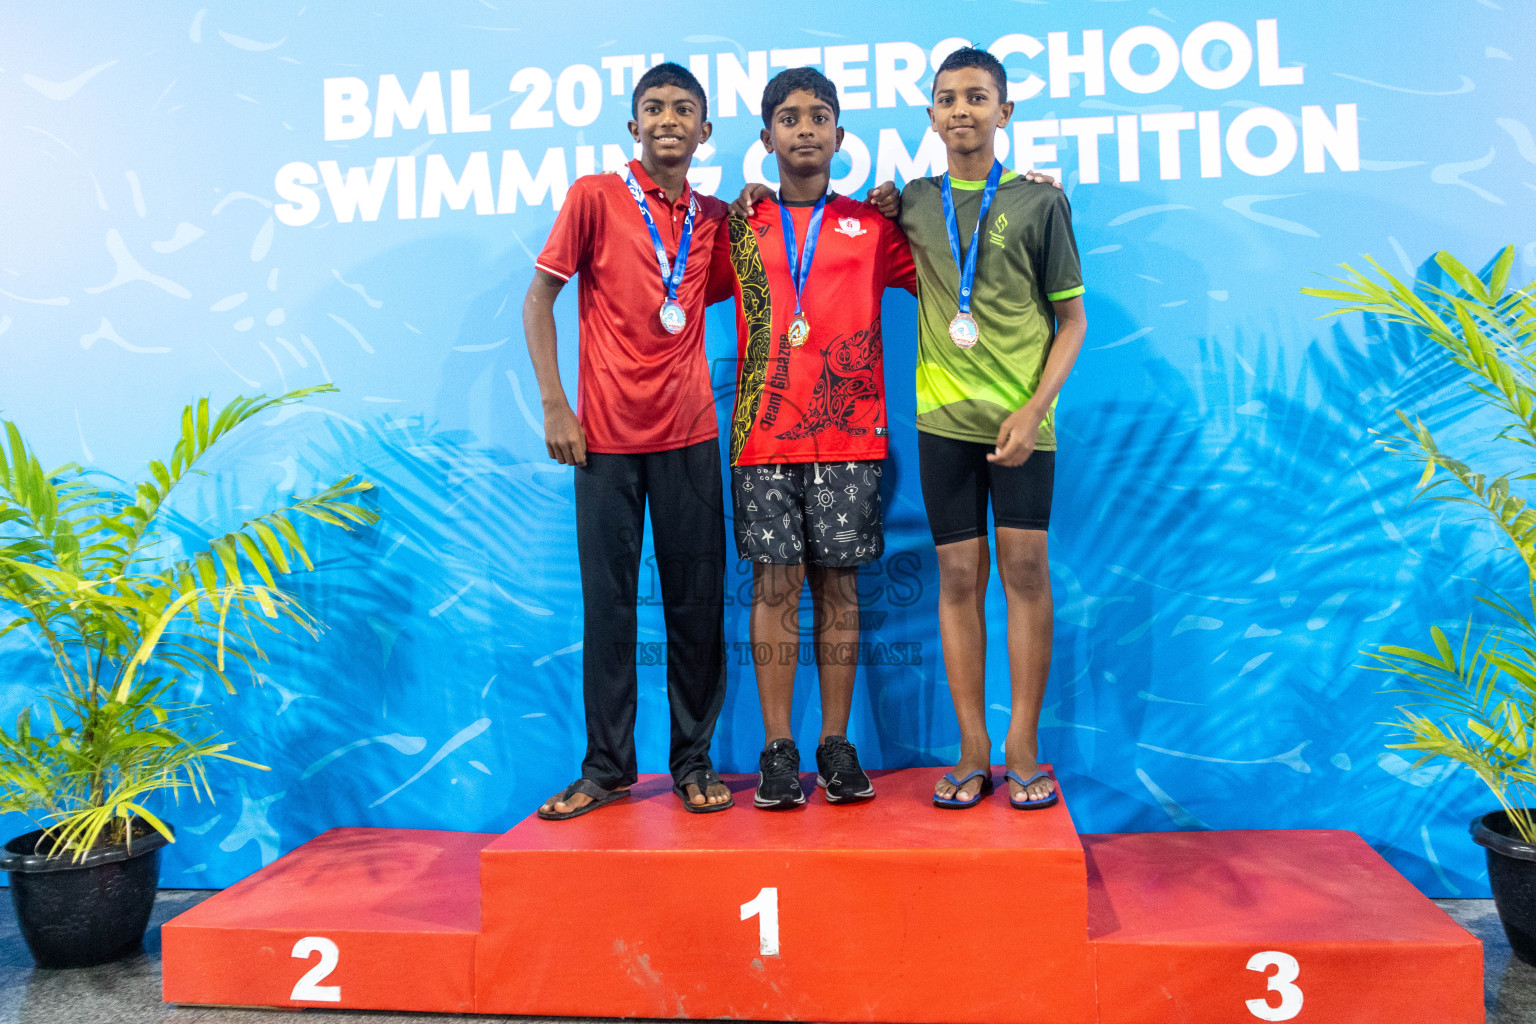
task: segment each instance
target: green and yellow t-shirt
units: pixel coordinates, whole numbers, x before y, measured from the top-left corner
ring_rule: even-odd
[[[900,223],[910,242],[917,270],[919,305],[919,341],[917,367],[917,427],[921,431],[957,439],[993,444],[1004,419],[1027,403],[1038,386],[1056,330],[1051,302],[1082,295],[1084,290],[1068,200],[1059,189],[1005,171],[982,231],[970,309],[979,327],[980,341],[965,351],[951,341],[948,326],[958,311],[959,270],[949,248],[939,176],[911,180],[903,190]],[[951,179],[963,258],[971,244],[985,182]],[[1053,407],[1041,424],[1036,449],[1047,451],[1056,449]]]

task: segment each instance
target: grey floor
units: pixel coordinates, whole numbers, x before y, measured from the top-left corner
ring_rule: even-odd
[[[213,1024],[272,1024],[285,1018],[276,1011],[171,1006],[160,1002],[161,961],[158,925],[212,894],[202,890],[162,890],[143,951],[107,966],[65,971],[35,970],[8,906],[0,908],[0,1024],[99,1024],[146,1024],[163,1022]],[[1491,900],[1443,900],[1436,902],[1484,943],[1485,998],[1488,1024],[1536,1024],[1536,969],[1513,958]],[[321,1024],[385,1020],[393,1024],[506,1021],[513,1018],[483,1016],[386,1013],[333,1010],[306,1010],[307,1018]],[[575,1024],[567,1017],[561,1024]]]

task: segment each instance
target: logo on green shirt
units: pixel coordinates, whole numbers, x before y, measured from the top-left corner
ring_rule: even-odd
[[[1008,223],[1005,213],[999,212],[995,218],[989,234],[990,241],[1000,248],[1006,248],[1004,233]]]

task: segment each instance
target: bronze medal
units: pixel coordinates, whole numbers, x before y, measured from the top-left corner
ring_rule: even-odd
[[[949,324],[949,334],[953,342],[962,350],[972,348],[979,340],[979,328],[974,317],[969,312],[959,312]]]

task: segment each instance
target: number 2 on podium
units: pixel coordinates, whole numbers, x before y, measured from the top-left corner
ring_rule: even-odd
[[[319,1002],[340,1002],[340,986],[335,985],[327,986],[318,984],[334,971],[339,961],[339,950],[335,942],[327,937],[310,936],[299,939],[292,949],[291,957],[306,961],[312,954],[319,953],[319,961],[295,984],[289,999]]]
[[[759,937],[760,955],[765,956],[779,956],[778,892],[776,887],[762,888],[754,898],[740,906],[740,920],[745,921],[756,916],[759,922]]]

